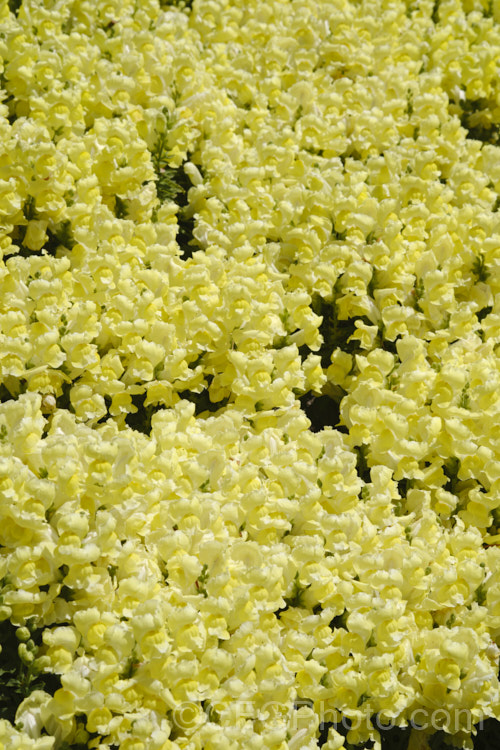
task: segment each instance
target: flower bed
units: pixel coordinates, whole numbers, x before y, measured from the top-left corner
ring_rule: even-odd
[[[500,306],[500,5],[498,1],[300,0],[200,0],[176,6],[153,0],[10,0],[1,5],[0,320],[0,747],[41,750],[184,750],[389,748],[494,747],[499,716],[500,558]]]

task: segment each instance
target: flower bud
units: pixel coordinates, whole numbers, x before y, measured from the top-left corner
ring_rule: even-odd
[[[25,626],[22,626],[16,629],[16,636],[19,641],[24,642],[29,641],[30,639],[30,633],[29,629]]]
[[[24,664],[31,664],[34,660],[34,656],[32,652],[28,650],[26,643],[20,643],[18,647],[18,653],[19,657]]]

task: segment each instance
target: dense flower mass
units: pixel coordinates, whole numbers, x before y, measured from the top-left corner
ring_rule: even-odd
[[[451,735],[454,746],[470,748],[475,724],[500,714],[500,357],[500,2],[494,0],[200,0],[175,6],[159,0],[4,0],[0,5],[0,567],[0,748],[67,750],[306,750],[380,746],[385,724],[408,728],[412,748],[437,729]]]

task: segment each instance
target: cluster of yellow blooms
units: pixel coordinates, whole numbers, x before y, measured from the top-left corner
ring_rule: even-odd
[[[381,723],[414,726],[452,733],[454,744],[471,748],[471,725],[500,714],[500,356],[500,1],[477,0],[194,0],[192,7],[149,0],[3,0],[0,4],[0,472],[0,625],[16,628],[23,675],[58,675],[57,690],[39,680],[0,721],[0,748],[128,750],[333,750],[371,740],[380,749]],[[306,414],[312,403],[328,404],[335,418],[320,428]]]

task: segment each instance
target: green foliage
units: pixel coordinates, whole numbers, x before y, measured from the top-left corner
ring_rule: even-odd
[[[486,7],[483,11],[483,14],[485,18],[493,18],[493,0],[488,0]]]
[[[150,404],[147,406],[144,405],[147,395],[146,391],[141,394],[134,394],[132,397],[132,404],[137,407],[137,412],[128,414],[125,419],[126,424],[133,429],[144,434],[149,435],[151,434],[152,424],[152,417],[155,412],[165,407],[154,404]]]
[[[23,215],[27,223],[15,226],[10,236],[19,247],[19,255],[26,257],[30,256],[35,253],[23,245],[28,227],[28,223],[36,218],[37,214],[36,205],[36,199],[30,195],[27,198],[23,206]]]
[[[459,750],[455,745],[451,743],[449,735],[442,730],[438,730],[438,731],[431,735],[428,740],[429,746],[432,750]],[[494,748],[491,746],[491,750]]]
[[[184,187],[178,182],[179,173],[179,169],[175,169],[169,166],[168,134],[172,124],[171,116],[166,107],[164,107],[162,113],[164,120],[164,126],[157,134],[157,138],[151,152],[151,158],[156,177],[156,185],[157,197],[162,203],[168,200],[175,200],[178,195],[184,191]]]
[[[397,484],[398,488],[398,492],[402,500],[406,499],[408,491],[414,486],[415,480],[411,478],[405,477],[402,480],[398,480]]]
[[[326,426],[330,426],[342,432],[346,431],[345,426],[339,424],[340,416],[340,404],[346,393],[342,388],[336,386],[331,388],[331,391],[326,395],[317,396],[309,391],[300,398],[301,407],[311,422],[311,432],[318,432]]]
[[[120,675],[120,679],[131,679],[135,674],[139,666],[139,664],[136,651],[134,650],[131,655],[126,661],[124,669]]]
[[[62,246],[70,251],[76,243],[72,234],[72,228],[70,220],[65,220],[56,225],[54,229],[47,229],[48,240],[46,242],[44,248],[48,254],[55,256],[57,249]]]
[[[30,221],[36,218],[36,200],[34,196],[28,196],[27,200],[23,207],[23,213],[27,221]]]
[[[213,413],[226,406],[230,400],[228,396],[217,402],[211,401],[208,387],[199,393],[188,391],[179,392],[180,397],[195,404],[195,417],[208,411],[208,412]],[[213,380],[213,375],[207,375],[206,377],[207,385],[209,386]]]
[[[422,309],[420,305],[420,301],[424,295],[425,289],[423,278],[416,278],[414,288],[412,293],[413,295],[415,309],[420,312],[422,312]]]
[[[413,92],[411,89],[407,89],[407,99],[406,114],[410,117],[412,116],[413,112]]]
[[[290,596],[288,597],[284,597],[284,600],[287,607],[300,607],[304,606],[303,599],[306,591],[310,586],[312,584],[303,585],[300,583],[299,576],[299,571],[297,571],[295,575]]]
[[[339,629],[343,629],[347,630],[347,626],[346,622],[349,613],[345,609],[344,612],[336,616],[330,621],[329,626],[331,630]]]
[[[314,706],[314,702],[313,700],[309,698],[297,697],[295,701],[294,702],[294,710],[298,710],[303,707],[313,708]]]
[[[61,321],[62,325],[60,326],[58,330],[59,334],[61,337],[65,335],[68,331],[68,320],[66,315],[62,313],[61,317]]]
[[[332,231],[332,236],[334,240],[341,241],[345,241],[347,235],[347,231],[343,230],[345,231],[339,232],[341,231],[336,231],[335,228]]]
[[[373,325],[371,321],[365,316],[343,320],[338,319],[336,299],[340,294],[337,281],[332,300],[328,301],[319,295],[314,296],[312,302],[312,308],[315,314],[322,317],[322,321],[319,327],[319,331],[323,339],[323,342],[318,353],[321,358],[321,367],[326,368],[331,364],[331,356],[335,349],[339,348],[346,352],[352,353],[360,350],[360,344],[358,340],[349,340],[356,330],[356,321],[358,320],[368,325]],[[308,356],[311,350],[305,345],[299,348],[299,352],[303,360]],[[372,277],[375,285],[376,277]]]
[[[461,124],[467,131],[466,137],[472,139],[495,145],[500,142],[500,125],[494,119],[495,103],[490,100],[483,98],[471,100],[467,99],[460,102],[460,107],[461,111],[460,116]]]
[[[470,397],[469,392],[470,384],[468,381],[463,387],[459,401],[458,406],[465,409],[470,409]]]
[[[181,251],[181,256],[184,261],[192,256],[194,248],[192,242],[193,244],[194,217],[184,218],[178,215],[178,232],[176,238],[178,244]]]
[[[64,381],[61,386],[61,394],[56,397],[56,405],[58,409],[66,409],[74,413],[74,409],[71,403],[70,396],[71,389],[74,384],[70,382]],[[62,367],[58,369],[62,369]]]
[[[381,734],[383,750],[407,750],[411,731],[411,726],[404,727],[392,726],[392,725],[386,729],[382,729]]]
[[[168,578],[169,576],[168,569],[165,562],[161,560],[159,562],[159,567],[162,578],[164,583],[168,585]]]
[[[481,606],[485,605],[486,601],[487,593],[484,583],[483,583],[478,586],[478,587],[475,592],[475,598],[478,604]]]
[[[205,700],[200,703],[203,709],[207,716],[209,722],[214,723],[220,723],[220,716],[213,706],[208,700]]]
[[[164,202],[168,200],[175,200],[178,194],[182,192],[182,187],[177,183],[176,178],[178,171],[168,166],[163,166],[157,173],[157,184],[156,182],[157,195],[160,201]]]
[[[10,12],[17,16],[22,4],[22,0],[8,0],[8,5]]]
[[[304,607],[304,597],[306,590],[310,587],[311,583],[305,586],[300,583],[299,576],[299,571],[297,571],[295,575],[290,596],[284,598],[285,606],[280,608],[274,613],[279,620],[282,613],[292,607]]]
[[[164,10],[170,7],[175,7],[181,10],[192,10],[193,0],[160,0],[160,8]]]
[[[151,157],[156,177],[156,186],[157,196],[161,203],[168,201],[175,201],[179,207],[183,208],[188,205],[188,191],[192,185],[189,178],[186,174],[182,165],[177,168],[169,166],[168,133],[171,126],[171,117],[167,109],[163,107],[164,126],[157,134],[157,138],[151,152]],[[181,256],[184,261],[192,256],[193,250],[193,239],[194,217],[185,215],[183,211],[177,215],[178,225],[178,231],[176,239],[181,251]],[[158,220],[157,210],[154,210],[152,218],[153,223]]]
[[[2,647],[0,654],[0,718],[14,723],[17,709],[21,702],[35,690],[43,690],[52,695],[61,686],[59,676],[52,674],[42,673],[38,667],[36,657],[41,639],[42,629],[35,629],[33,621],[27,621],[26,627],[18,628],[9,621],[0,622],[0,643]]]
[[[461,466],[460,460],[456,457],[451,457],[446,460],[443,466],[443,471],[445,475],[448,479],[448,481],[444,486],[445,490],[455,494],[456,486],[459,482],[458,475]]]
[[[485,263],[484,255],[482,253],[476,257],[473,263],[472,268],[472,272],[477,278],[478,282],[486,282],[489,276]]]
[[[363,444],[354,448],[357,455],[356,468],[358,476],[363,481],[367,484],[371,482],[370,468],[367,461],[369,453],[369,448],[367,444]]]
[[[129,212],[128,207],[128,202],[124,199],[122,199],[119,195],[115,195],[115,212],[116,218],[121,219],[125,219],[128,215]]]
[[[198,355],[195,359],[188,363],[188,367],[192,370],[196,369],[196,367],[202,363],[205,353],[206,352],[202,352],[198,354]]]
[[[206,584],[209,578],[208,566],[207,564],[203,564],[201,573],[200,574],[195,582],[196,590],[200,593],[206,598],[208,597],[208,593],[206,588]]]
[[[63,585],[60,590],[59,595],[62,599],[68,602],[74,601],[75,597],[75,592],[73,588],[66,585]]]
[[[483,309],[476,313],[477,318],[479,322],[483,322],[481,321],[492,312],[492,306],[487,306],[483,308]]]
[[[379,279],[379,273],[377,267],[372,267],[372,275],[370,280],[367,286],[367,294],[373,298],[375,289],[377,288]]]

